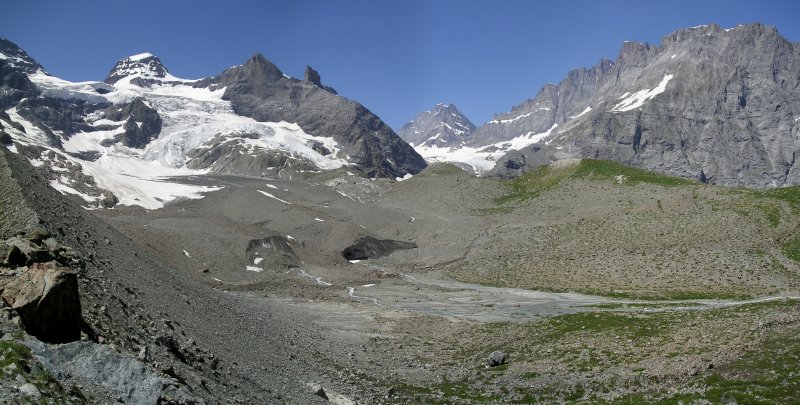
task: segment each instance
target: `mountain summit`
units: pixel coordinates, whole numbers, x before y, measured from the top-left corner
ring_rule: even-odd
[[[411,121],[398,130],[398,135],[413,146],[441,147],[464,144],[470,137],[476,126],[452,104],[439,103],[429,110],[420,113]]]
[[[119,60],[111,70],[104,83],[113,84],[122,79],[131,76],[136,76],[147,79],[151,79],[155,78],[160,79],[166,78],[169,72],[158,57],[149,53],[143,53],[131,56]]]

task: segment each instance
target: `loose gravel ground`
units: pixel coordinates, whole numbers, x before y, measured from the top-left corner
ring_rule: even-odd
[[[143,345],[153,348],[148,366],[162,375],[176,375],[186,391],[211,403],[324,403],[307,385],[318,383],[339,403],[435,403],[633,401],[685,396],[712,400],[718,387],[763,377],[770,369],[764,366],[742,377],[743,359],[760,359],[780,350],[787,359],[799,352],[796,340],[773,340],[800,329],[796,301],[786,300],[689,311],[680,304],[631,302],[657,298],[689,300],[690,306],[702,299],[798,294],[798,268],[785,249],[799,218],[790,202],[749,192],[697,185],[619,184],[607,179],[568,177],[530,198],[506,200],[509,183],[472,177],[450,166],[435,165],[414,178],[398,183],[326,175],[297,182],[222,176],[197,177],[188,181],[225,187],[199,200],[180,201],[153,212],[127,206],[89,213],[64,200],[35,180],[22,181],[23,195],[46,227],[59,233],[60,242],[92,256],[81,285],[86,319],[105,335],[105,343],[135,355]],[[302,264],[297,268],[252,261],[246,252],[249,241],[273,236],[286,238]],[[340,253],[360,236],[416,243],[419,247],[356,263],[347,262]],[[538,307],[529,303],[549,297],[517,290],[528,289],[599,294],[606,298],[565,295]],[[509,364],[487,369],[486,357],[496,349],[506,352]],[[173,352],[195,354],[196,360],[179,361],[160,337],[177,342]],[[790,366],[777,365],[785,377],[773,383],[796,383]],[[763,398],[768,387],[743,394]]]

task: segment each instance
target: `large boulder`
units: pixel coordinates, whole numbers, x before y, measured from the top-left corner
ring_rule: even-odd
[[[16,246],[3,243],[0,243],[0,266],[13,268],[17,267],[24,266],[27,259],[23,252]]]
[[[416,243],[399,241],[387,239],[380,240],[369,236],[362,236],[352,245],[342,251],[342,256],[348,260],[362,260],[387,256],[397,250],[412,249],[417,247]]]
[[[487,360],[488,367],[497,367],[505,364],[506,360],[506,354],[501,351],[493,351],[489,356]]]
[[[82,323],[77,277],[73,270],[61,266],[55,261],[43,263],[34,263],[29,267],[23,267],[16,270],[16,278],[0,277],[0,298],[20,315],[23,326],[27,332],[43,341],[53,343],[64,343],[79,340]]]
[[[278,270],[282,270],[299,267],[301,262],[289,242],[284,236],[274,235],[263,238],[250,240],[246,249],[247,260],[255,267],[263,269]]]

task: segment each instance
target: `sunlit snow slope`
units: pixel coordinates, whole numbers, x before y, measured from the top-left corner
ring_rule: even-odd
[[[213,90],[191,86],[196,81],[177,78],[168,73],[151,54],[140,54],[121,60],[109,77],[114,79],[112,84],[97,82],[74,83],[54,77],[40,69],[27,75],[45,97],[69,100],[80,100],[93,104],[110,103],[121,108],[139,98],[161,118],[161,132],[142,148],[128,147],[114,139],[124,133],[128,118],[118,121],[108,120],[102,110],[85,115],[82,120],[96,129],[66,135],[58,131],[51,131],[61,138],[62,150],[54,146],[42,129],[25,119],[13,108],[6,111],[11,121],[21,124],[24,130],[15,129],[10,122],[1,122],[18,144],[50,149],[59,154],[59,160],[65,159],[81,167],[82,172],[94,178],[98,187],[113,192],[122,205],[137,205],[150,209],[160,208],[164,203],[180,198],[198,198],[215,188],[182,184],[174,178],[208,173],[212,169],[192,170],[185,167],[188,153],[220,135],[231,137],[244,134],[243,141],[252,155],[265,150],[276,150],[302,160],[319,169],[334,169],[349,164],[336,141],[330,138],[307,135],[297,124],[282,122],[261,122],[235,114],[230,102],[221,99],[225,88]],[[58,191],[79,195],[89,203],[99,199],[78,191],[73,179],[66,175],[57,177],[50,182]],[[44,156],[31,161],[36,165],[43,165],[48,158]],[[75,157],[88,154],[98,158],[86,160]],[[2,59],[10,58],[0,53]],[[142,122],[134,122],[141,128]],[[317,150],[326,150],[324,155]]]

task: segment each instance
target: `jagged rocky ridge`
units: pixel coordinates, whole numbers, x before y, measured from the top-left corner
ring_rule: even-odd
[[[596,66],[571,70],[559,84],[546,84],[535,97],[516,106],[476,129],[466,147],[474,149],[472,155],[491,160],[490,167],[509,150],[520,149],[537,142],[555,159],[584,157],[615,160],[627,165],[728,186],[771,187],[800,183],[795,161],[800,145],[796,140],[800,134],[800,47],[781,36],[775,28],[756,24],[725,29],[712,25],[679,30],[663,38],[659,46],[635,42],[625,42],[616,60],[601,60]]]
[[[431,109],[418,114],[413,120],[407,123],[397,131],[398,135],[413,146],[441,147],[462,145],[469,141],[472,134],[476,127],[455,105],[439,103]]]
[[[171,192],[165,187],[150,187],[160,177],[210,172],[281,177],[344,167],[368,177],[399,177],[416,173],[426,166],[425,161],[381,120],[360,104],[337,95],[333,88],[323,85],[319,73],[307,66],[304,80],[289,78],[263,56],[256,55],[244,64],[230,68],[218,76],[199,80],[186,80],[173,76],[156,56],[146,53],[120,59],[103,82],[68,82],[51,76],[21,49],[9,41],[2,39],[0,65],[0,140],[14,151],[21,151],[45,171],[59,190],[78,195],[90,206],[108,206],[118,202],[155,208],[172,199],[199,195],[197,191]],[[65,159],[72,170],[60,170],[47,162]],[[41,158],[45,152],[59,156]],[[159,169],[150,162],[158,162],[165,169]],[[150,193],[161,188],[161,196]]]
[[[342,151],[352,158],[353,162],[370,177],[398,177],[416,173],[425,166],[424,160],[408,144],[404,142],[378,117],[358,103],[339,96],[327,86],[322,86],[318,73],[309,67],[306,71],[306,80],[302,81],[290,78],[284,74],[261,54],[257,54],[244,64],[228,69],[218,76],[197,82],[194,87],[207,87],[213,90],[225,89],[222,99],[231,101],[234,110],[237,114],[265,122],[287,122],[296,123],[308,134],[323,137],[331,137],[343,147]]]

